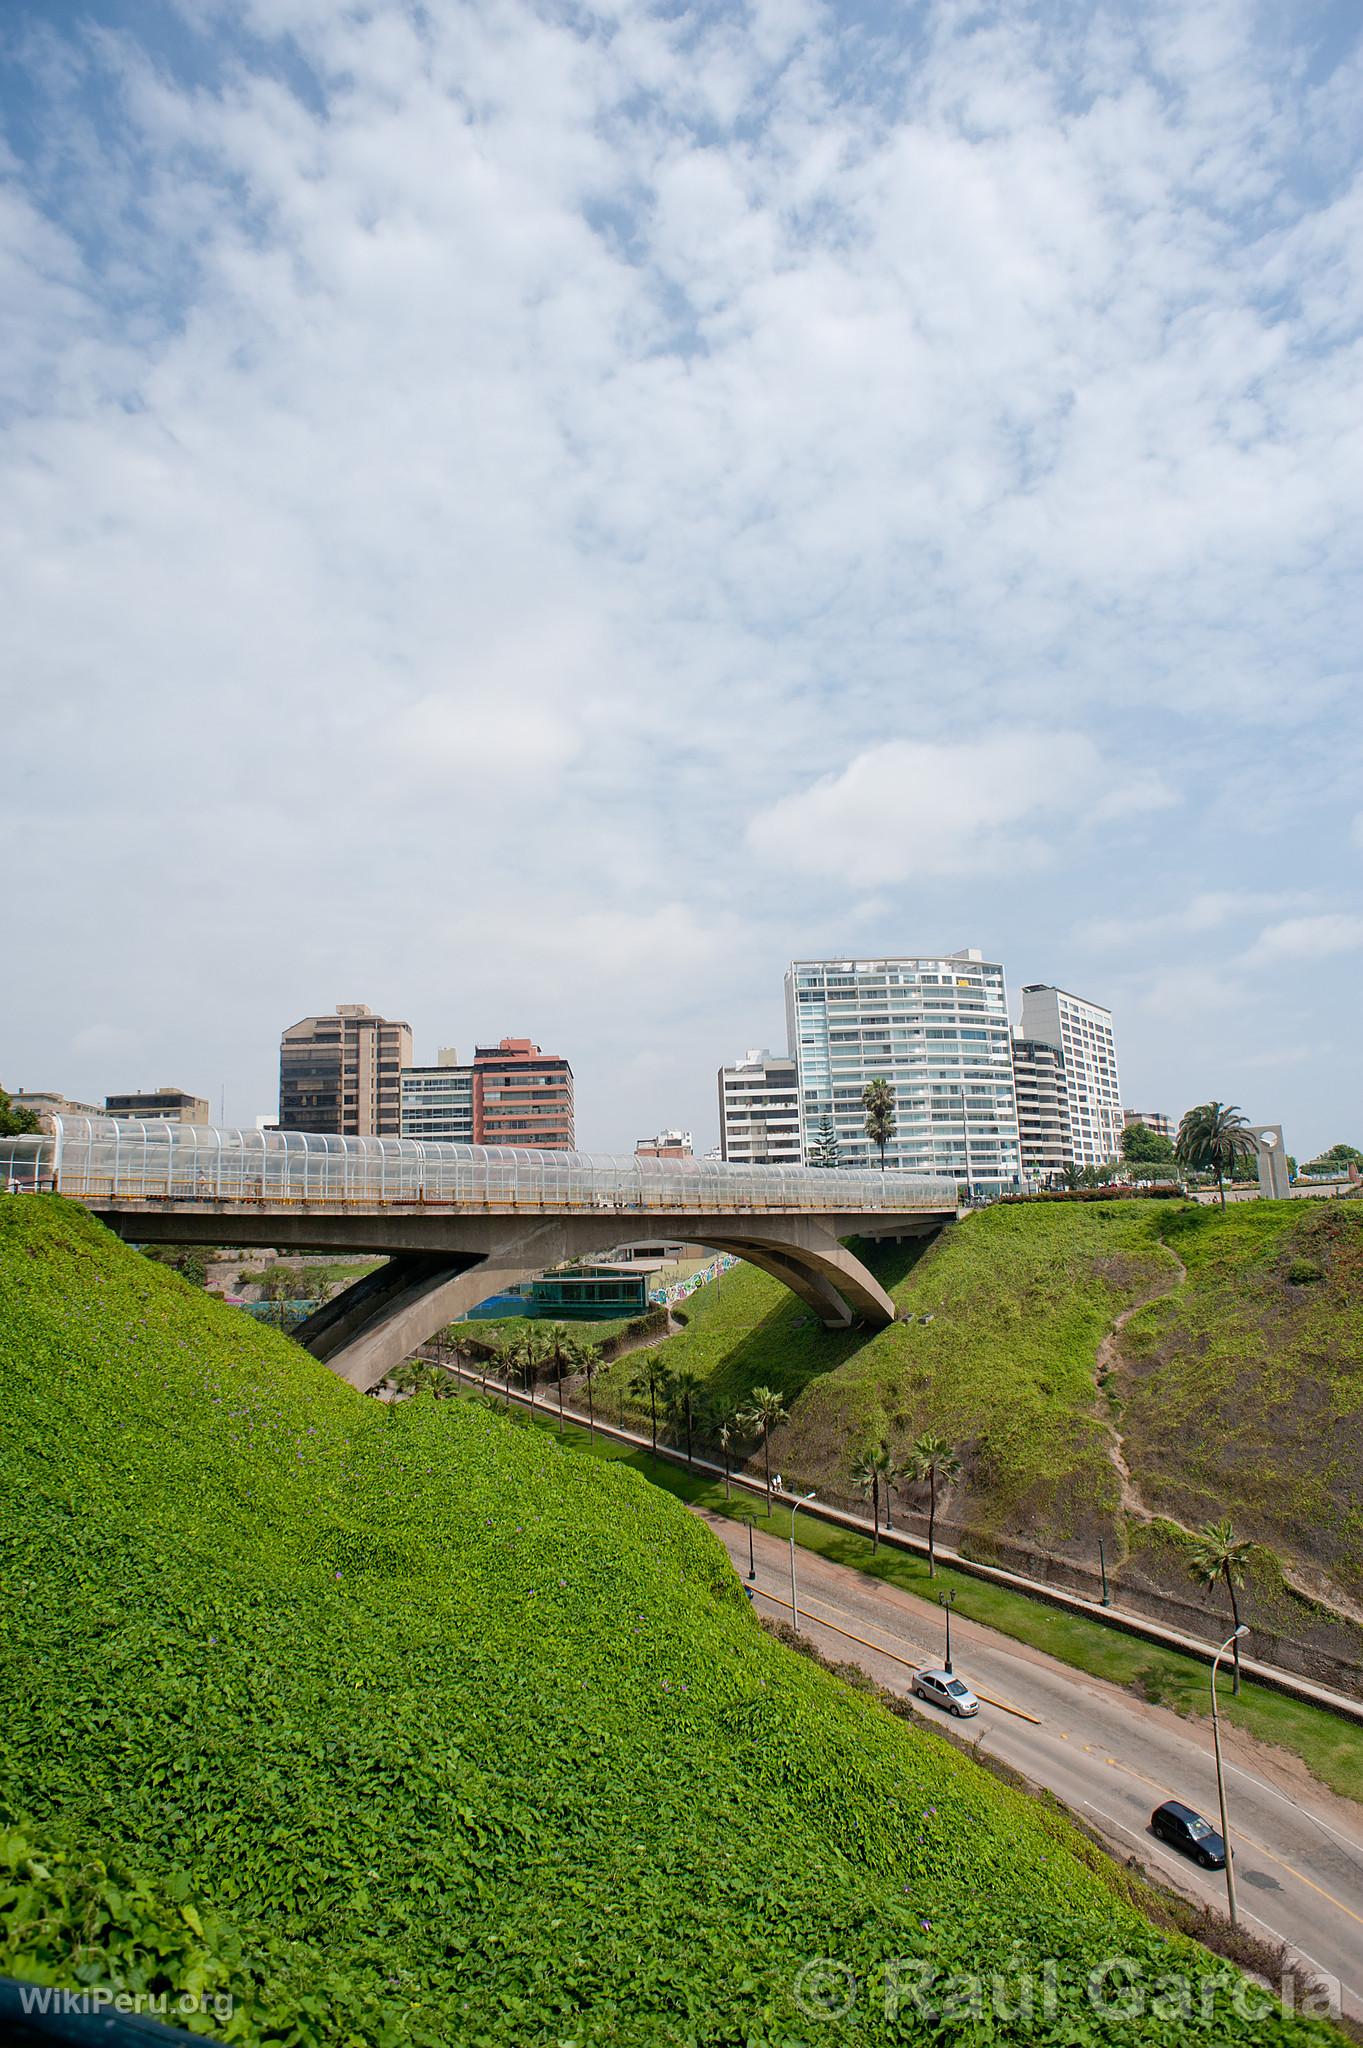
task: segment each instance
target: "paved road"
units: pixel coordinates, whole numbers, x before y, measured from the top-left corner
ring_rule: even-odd
[[[1149,1812],[1165,1797],[1177,1796],[1217,1821],[1217,1794],[1209,1723],[1187,1721],[971,1621],[958,1610],[952,1629],[955,1668],[987,1701],[976,1721],[947,1721],[948,1727],[1027,1774],[1168,1883],[1225,1910],[1225,1875],[1202,1871],[1155,1841],[1148,1831]],[[1320,1788],[1297,1760],[1223,1724],[1240,1917],[1252,1930],[1286,1944],[1309,1966],[1339,1980],[1345,2011],[1363,2019],[1363,1809]],[[859,1664],[889,1689],[908,1694],[914,1665],[942,1663],[942,1611],[926,1601],[802,1550],[798,1559],[800,1616],[813,1642],[827,1654]],[[788,1542],[759,1530],[755,1538],[757,1609],[775,1617],[790,1619],[790,1571]],[[745,1527],[722,1517],[703,1515],[747,1578],[748,1539]],[[939,1711],[923,1704],[918,1711],[931,1723]]]

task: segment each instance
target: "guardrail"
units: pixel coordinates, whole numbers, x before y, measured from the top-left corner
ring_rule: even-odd
[[[50,1132],[0,1140],[0,1187],[44,1187],[89,1202],[242,1204],[310,1208],[437,1207],[486,1212],[598,1210],[665,1214],[762,1211],[830,1213],[955,1213],[958,1191],[951,1180],[893,1172],[792,1167],[752,1167],[707,1160],[665,1162],[634,1157],[434,1143],[422,1140],[348,1137],[85,1118],[55,1118]]]

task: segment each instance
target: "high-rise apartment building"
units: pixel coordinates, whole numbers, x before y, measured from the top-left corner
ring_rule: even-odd
[[[887,1168],[944,1175],[989,1192],[1015,1187],[1020,1180],[1021,1162],[1004,969],[973,948],[950,954],[893,958],[795,961],[785,977],[789,1041],[798,1065],[801,1123],[806,1151],[831,1119],[842,1165],[879,1166],[881,1153],[866,1135],[862,1093],[871,1080],[885,1079],[894,1098],[897,1128],[884,1153]]]
[[[1019,1034],[1024,1040],[1038,1040],[1059,1048],[1064,1058],[1071,1155],[1076,1165],[1103,1165],[1119,1156],[1123,1120],[1112,1014],[1106,1008],[1050,985],[1024,985]]]
[[[797,1063],[793,1057],[775,1056],[764,1050],[749,1050],[743,1059],[718,1071],[721,1158],[732,1163],[750,1165],[798,1165],[802,1159]]]
[[[1072,1162],[1064,1058],[1058,1047],[1041,1040],[1013,1037],[1012,1054],[1023,1177],[1045,1183],[1056,1181]]]
[[[405,1138],[469,1144],[474,1142],[474,1068],[470,1065],[461,1065],[455,1048],[440,1048],[435,1067],[408,1066],[400,1074],[400,1135]]]
[[[479,1144],[520,1146],[535,1149],[573,1149],[575,1141],[572,1069],[565,1058],[545,1053],[530,1039],[504,1038],[495,1045],[476,1046],[473,1073],[474,1141]]]
[[[106,1097],[105,1114],[113,1119],[133,1121],[166,1121],[207,1126],[210,1121],[210,1105],[207,1099],[196,1097],[172,1086],[163,1086],[154,1090]]]
[[[279,1129],[335,1135],[400,1135],[401,1070],[412,1063],[412,1035],[409,1025],[377,1016],[365,1004],[338,1005],[333,1014],[312,1016],[287,1029],[281,1038]]]

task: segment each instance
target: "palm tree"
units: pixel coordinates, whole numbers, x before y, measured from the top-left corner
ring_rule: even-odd
[[[544,1337],[546,1362],[553,1368],[557,1380],[558,1400],[558,1427],[561,1435],[564,1427],[563,1383],[566,1370],[570,1369],[574,1359],[576,1336],[560,1321],[549,1327]]]
[[[884,1485],[888,1507],[889,1488],[897,1469],[887,1444],[883,1441],[879,1446],[865,1448],[859,1456],[852,1470],[853,1483],[861,1493],[871,1495],[873,1514],[873,1553],[878,1549],[880,1491]]]
[[[647,1396],[650,1405],[652,1453],[656,1461],[657,1453],[657,1404],[659,1395],[666,1395],[671,1376],[668,1368],[657,1357],[647,1357],[635,1371],[629,1382],[629,1392],[638,1399]]]
[[[604,1363],[598,1347],[579,1335],[576,1339],[575,1352],[576,1370],[585,1382],[589,1412],[589,1431],[594,1440],[594,1380]]]
[[[740,1431],[739,1417],[735,1416],[721,1421],[716,1431],[716,1435],[722,1452],[724,1469],[725,1497],[727,1501],[731,1496],[730,1478],[731,1470],[731,1455],[733,1444]]]
[[[894,1095],[884,1078],[876,1078],[866,1084],[862,1094],[862,1106],[865,1112],[865,1127],[868,1138],[879,1147],[882,1173],[885,1169],[885,1155],[888,1142],[896,1133],[897,1124]]]
[[[1175,1145],[1175,1155],[1181,1164],[1198,1170],[1214,1172],[1222,1208],[1225,1204],[1224,1176],[1242,1160],[1255,1156],[1257,1148],[1246,1119],[1238,1106],[1212,1101],[1187,1110],[1181,1119]]]
[[[706,1392],[705,1381],[697,1374],[687,1368],[670,1375],[666,1393],[667,1408],[670,1416],[682,1424],[685,1433],[687,1466],[693,1464],[693,1431],[698,1406],[703,1403]]]
[[[1243,1587],[1245,1570],[1253,1549],[1252,1541],[1235,1537],[1232,1523],[1228,1519],[1218,1523],[1208,1522],[1198,1533],[1189,1551],[1188,1566],[1191,1577],[1210,1587],[1219,1579],[1224,1579],[1229,1597],[1234,1628],[1241,1626],[1236,1587]],[[1238,1636],[1233,1645],[1233,1693],[1238,1695],[1240,1688],[1240,1645]]]
[[[750,1396],[750,1407],[736,1418],[740,1426],[750,1433],[758,1435],[763,1447],[768,1517],[771,1511],[772,1494],[770,1460],[770,1437],[772,1429],[788,1418],[780,1393],[768,1387],[753,1387]]]
[[[547,1345],[545,1331],[529,1323],[514,1343],[511,1360],[521,1371],[532,1411],[535,1406],[535,1385],[540,1369],[547,1361]]]
[[[906,1476],[919,1483],[927,1483],[930,1489],[930,1506],[928,1539],[930,1576],[935,1576],[935,1522],[938,1484],[950,1485],[960,1476],[961,1462],[949,1440],[938,1434],[927,1432],[917,1438],[904,1468]]]

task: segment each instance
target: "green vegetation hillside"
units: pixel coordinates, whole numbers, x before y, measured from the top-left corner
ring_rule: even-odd
[[[851,1470],[861,1449],[884,1440],[901,1459],[921,1432],[941,1432],[959,1449],[964,1474],[947,1501],[949,1521],[986,1543],[992,1533],[1054,1550],[1093,1554],[1098,1533],[1141,1550],[1143,1569],[1186,1586],[1178,1559],[1156,1568],[1145,1511],[1191,1525],[1225,1513],[1323,1593],[1359,1597],[1363,1577],[1363,1203],[1260,1202],[1217,1209],[1171,1201],[996,1205],[955,1225],[919,1256],[910,1247],[860,1247],[906,1318],[883,1331],[828,1332],[774,1280],[746,1266],[687,1303],[688,1327],[659,1351],[667,1367],[701,1375],[717,1413],[734,1414],[759,1384],[781,1391],[791,1419],[773,1434],[773,1466],[828,1494],[852,1497]],[[603,1399],[628,1402],[629,1363],[605,1377]],[[1128,1466],[1136,1513],[1125,1515],[1118,1454]],[[1278,1619],[1293,1630],[1316,1625],[1299,1610]],[[1331,1639],[1341,1656],[1360,1648]]]
[[[1163,1239],[1186,1267],[1186,1279],[1174,1296],[1145,1308],[1121,1333],[1116,1380],[1127,1458],[1149,1506],[1184,1523],[1200,1523],[1232,1503],[1243,1530],[1287,1558],[1313,1564],[1356,1600],[1363,1599],[1363,1203],[1358,1200],[1236,1204],[1225,1211],[1183,1206],[1163,1220]]]
[[[1133,2018],[1104,2017],[1086,1997],[1086,1976],[1104,1957],[1129,1957],[1150,1984],[1176,1969],[1222,1983],[1214,2011],[1195,1993],[1180,2041],[1292,2042],[1326,2038],[1309,2022],[1231,2015],[1231,1972],[1142,1918],[1135,1881],[1107,1864],[1060,1819],[775,1643],[758,1626],[718,1544],[675,1503],[628,1471],[563,1454],[548,1436],[473,1402],[383,1404],[358,1397],[286,1340],[209,1301],[55,1199],[0,1198],[0,1391],[5,1439],[0,1517],[0,1855],[0,1968],[32,1979],[231,1996],[235,2016],[201,2024],[245,2043],[786,2043],[828,2039],[807,1967],[832,1957],[856,1978],[841,2040],[1164,2041],[1170,2022],[1157,2000]],[[976,2030],[885,2007],[895,1957],[904,1995],[968,1973],[998,1974],[1003,2013]],[[1026,1975],[1037,1992],[1030,2016],[1016,2004]]]

